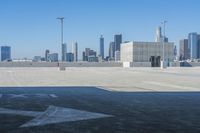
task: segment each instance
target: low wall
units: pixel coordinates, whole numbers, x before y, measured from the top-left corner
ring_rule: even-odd
[[[0,62],[0,67],[60,67],[58,66],[65,67],[121,67],[123,66],[122,63],[118,62],[104,62],[100,63],[96,62],[92,63],[94,62],[76,62],[72,63],[68,62],[58,62],[60,63],[56,62]]]
[[[71,63],[67,62],[63,62],[59,64],[61,65],[59,66],[64,67],[122,67],[123,66],[122,63],[118,62],[77,62]]]
[[[200,67],[200,62],[181,62],[181,67]]]
[[[128,67],[151,67],[151,62],[123,62],[123,67],[127,68]]]
[[[54,62],[0,62],[0,67],[58,67],[58,64],[60,63]]]
[[[179,62],[170,62],[170,67],[181,67],[181,63]]]
[[[170,62],[170,67],[200,67],[200,62]]]
[[[60,67],[58,66],[65,67],[151,67],[151,62],[123,62],[125,63],[117,62],[71,62],[73,63],[67,62],[33,62],[0,62],[0,67]],[[200,67],[200,62],[171,62],[170,65],[170,67]]]

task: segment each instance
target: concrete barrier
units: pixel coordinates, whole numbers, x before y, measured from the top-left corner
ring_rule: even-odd
[[[59,63],[55,62],[0,62],[0,67],[58,67]]]
[[[181,67],[181,63],[179,62],[170,62],[170,67]]]
[[[181,62],[181,66],[184,67],[200,67],[200,62]]]
[[[124,68],[133,67],[151,67],[151,62],[123,62],[123,66]]]
[[[66,67],[121,67],[123,66],[122,63],[118,62],[71,62],[73,63],[69,62],[0,62],[0,67],[63,67],[61,68]]]

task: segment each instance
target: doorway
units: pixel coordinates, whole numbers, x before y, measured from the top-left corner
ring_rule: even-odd
[[[161,57],[159,56],[151,56],[150,58],[151,66],[154,67],[160,67],[160,65]]]

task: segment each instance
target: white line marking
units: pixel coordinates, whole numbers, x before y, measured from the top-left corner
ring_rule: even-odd
[[[192,87],[186,86],[175,85],[170,83],[171,84],[161,82],[157,82],[149,81],[145,81],[142,83],[153,85],[164,87],[168,87],[173,88],[184,90],[195,90],[193,91],[198,90],[200,90],[200,89]]]
[[[58,96],[54,94],[49,94],[49,96],[53,98],[57,98]]]

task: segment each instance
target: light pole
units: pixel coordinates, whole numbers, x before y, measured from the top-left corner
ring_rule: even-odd
[[[63,42],[63,27],[64,17],[58,17],[57,20],[58,18],[61,22],[61,55],[62,57],[61,57],[63,61],[63,50],[62,48]]]
[[[160,23],[163,25],[163,38],[162,36],[163,40],[162,38],[163,42],[163,57],[161,65],[161,69],[162,69],[166,68],[165,59],[165,28],[167,21],[164,21]]]

